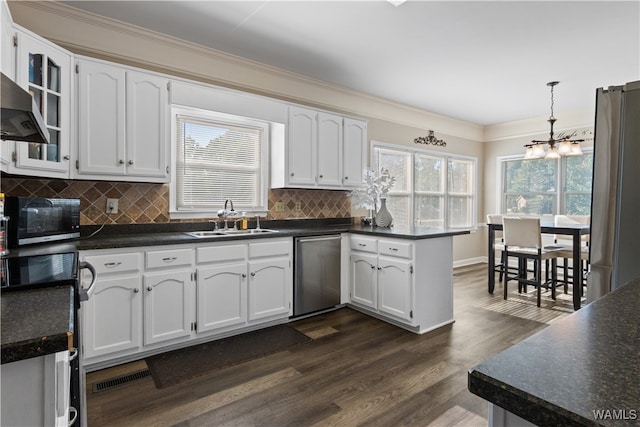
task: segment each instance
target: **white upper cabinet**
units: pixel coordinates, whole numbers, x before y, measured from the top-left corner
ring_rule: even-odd
[[[83,60],[78,62],[78,107],[78,174],[87,174],[124,175],[126,171],[125,160],[125,73],[124,68]]]
[[[366,135],[367,127],[366,122],[316,110],[290,105],[287,126],[286,138],[273,140],[271,147],[271,188],[282,188],[349,189],[362,185],[362,173],[365,166]]]
[[[12,173],[45,177],[68,178],[70,173],[71,109],[72,87],[72,57],[71,53],[16,25],[17,54],[15,63],[16,71],[16,82],[31,94],[46,124],[49,135],[49,144],[22,142],[16,142],[8,172]]]
[[[8,6],[6,0],[0,0],[0,44],[0,69],[4,74],[13,80],[15,79],[15,70],[16,50],[14,44],[14,37],[16,33]]]
[[[344,187],[356,188],[363,186],[363,172],[366,167],[367,127],[367,122],[344,117],[343,128],[343,158],[342,183]]]
[[[78,127],[78,159],[76,177],[83,178],[154,182],[167,182],[169,178],[168,151],[168,79],[154,74],[135,71],[126,67],[95,60],[81,59],[78,63],[78,101],[77,105]]]
[[[319,186],[338,187],[342,186],[342,156],[343,134],[342,125],[343,121],[343,117],[325,113],[318,113],[318,132],[317,155],[317,182]]]
[[[315,154],[317,149],[317,111],[295,107],[289,109],[287,158],[288,174],[288,184],[293,185],[308,186],[312,187],[316,185],[316,158]]]

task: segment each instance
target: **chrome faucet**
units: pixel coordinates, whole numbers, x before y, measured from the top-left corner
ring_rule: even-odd
[[[225,199],[224,209],[219,210],[217,213],[218,217],[222,218],[224,221],[224,230],[228,229],[227,217],[230,216],[237,216],[237,212],[234,210],[233,203],[231,199]],[[227,208],[230,203],[231,208],[229,211]]]

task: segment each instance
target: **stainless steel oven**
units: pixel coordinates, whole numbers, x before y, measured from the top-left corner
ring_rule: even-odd
[[[80,322],[78,311],[82,302],[87,300],[95,282],[96,276],[95,270],[90,264],[83,262],[78,262],[78,253],[69,245],[59,245],[36,251],[23,251],[32,254],[16,256],[12,254],[2,259],[3,269],[2,292],[18,292],[24,290],[53,286],[73,286],[75,290],[74,295],[73,349],[71,350],[70,365],[71,372],[70,387],[70,412],[76,413],[73,417],[76,426],[81,424],[83,393],[81,381],[82,370],[80,365],[81,359],[79,352],[81,348],[80,335]],[[93,276],[92,281],[86,290],[79,286],[80,269],[88,269]]]

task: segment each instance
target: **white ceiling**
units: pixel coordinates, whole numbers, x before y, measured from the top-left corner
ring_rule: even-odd
[[[488,125],[549,115],[550,97],[547,82],[557,80],[561,82],[555,89],[555,114],[561,122],[561,111],[593,109],[596,88],[640,79],[640,1],[426,1],[410,0],[397,7],[385,1],[113,1],[67,1],[63,3],[242,57],[440,114],[482,125]]]

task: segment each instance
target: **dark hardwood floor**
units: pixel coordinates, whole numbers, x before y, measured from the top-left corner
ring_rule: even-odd
[[[328,425],[348,426],[363,425],[388,426],[486,426],[487,403],[467,390],[467,372],[469,368],[545,327],[549,323],[570,313],[570,296],[552,303],[547,295],[542,308],[535,307],[535,299],[518,296],[515,289],[507,301],[503,301],[501,285],[492,296],[486,291],[486,264],[473,265],[454,270],[454,291],[455,323],[424,335],[417,335],[347,308],[292,323],[295,328],[312,337],[313,341],[283,351],[227,368],[163,389],[156,389],[151,377],[142,378],[116,388],[95,393],[91,391],[93,383],[145,368],[145,362],[141,361],[87,374],[88,426],[295,426]]]

